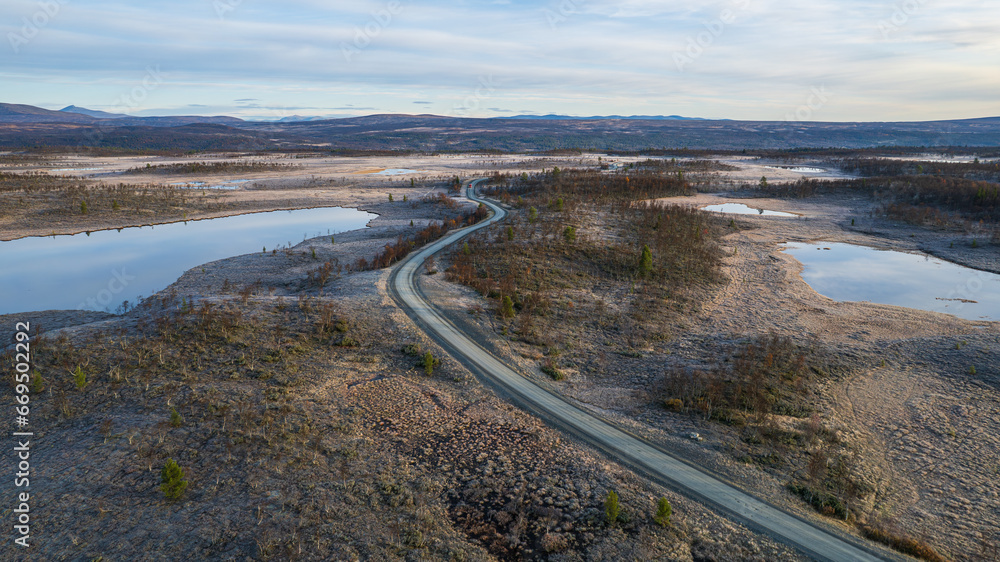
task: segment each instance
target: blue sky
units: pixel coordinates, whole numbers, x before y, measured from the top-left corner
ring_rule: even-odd
[[[443,2],[282,0],[149,0],[141,3],[94,0],[5,0],[0,6],[0,101],[57,109],[70,104],[133,115],[220,114],[271,120],[292,115],[346,116],[379,113],[426,113],[476,117],[554,113],[574,115],[654,114],[755,120],[878,121],[1000,116],[1000,0],[906,0],[884,1],[831,0],[623,1],[556,0],[542,3],[513,0]]]

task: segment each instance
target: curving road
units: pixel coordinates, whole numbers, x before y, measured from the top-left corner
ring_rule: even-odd
[[[815,524],[785,512],[734,487],[585,411],[532,382],[506,365],[464,334],[428,301],[414,279],[425,259],[472,233],[506,217],[507,211],[489,201],[477,198],[473,193],[479,178],[466,185],[467,197],[490,207],[494,213],[493,217],[476,225],[452,232],[408,257],[390,274],[390,292],[408,315],[455,358],[507,398],[562,430],[588,442],[623,463],[662,484],[697,500],[818,560],[836,562],[871,561],[902,558],[886,553],[875,554],[862,541],[821,528]]]

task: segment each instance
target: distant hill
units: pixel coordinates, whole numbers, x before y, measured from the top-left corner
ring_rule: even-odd
[[[29,105],[0,103],[0,123],[93,123],[96,119],[91,116],[73,113],[67,113],[49,110]]]
[[[687,117],[675,115],[665,116],[660,115],[656,116],[642,116],[638,115],[626,116],[615,115],[605,116],[597,116],[581,117],[551,114],[546,115],[523,115],[507,117],[500,117],[497,119],[519,119],[542,120],[655,120],[706,120],[702,118],[692,117]]]
[[[100,122],[104,125],[110,124],[114,126],[138,126],[171,127],[195,123],[205,123],[238,126],[246,122],[238,118],[226,116],[168,116],[142,117],[114,114],[82,108],[71,105],[58,112],[28,105],[0,103],[0,123],[55,123],[92,124]]]
[[[108,118],[112,119],[128,117],[126,114],[115,114],[97,110],[91,110],[86,108],[78,107],[74,105],[70,105],[60,110],[60,112],[74,113],[78,114],[87,115],[92,117],[105,119]]]
[[[1000,147],[1000,117],[917,122],[825,122],[712,120],[671,116],[632,116],[574,117],[555,115],[484,119],[433,115],[382,114],[343,118],[303,118],[295,115],[279,121],[248,121],[226,116],[178,116],[156,117],[115,116],[71,106],[64,111],[52,111],[28,105],[0,104],[0,148],[18,148],[40,146],[82,147],[89,146],[139,150],[245,150],[294,149],[401,151],[477,151],[490,150],[512,152],[563,150],[627,151],[692,149],[705,150],[749,150],[798,148],[947,147],[976,146]]]

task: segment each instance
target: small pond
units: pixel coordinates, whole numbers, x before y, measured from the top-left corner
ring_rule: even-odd
[[[234,190],[253,180],[249,179],[240,179],[236,180],[229,180],[214,184],[210,184],[204,181],[180,182],[174,182],[169,185],[185,188],[214,189],[219,189]]]
[[[59,309],[116,310],[125,300],[134,304],[140,296],[148,296],[170,285],[188,269],[215,260],[294,244],[308,238],[362,228],[377,215],[346,208],[318,208],[289,211],[273,211],[218,218],[68,235],[23,238],[0,243],[0,314]]]
[[[731,214],[788,217],[796,217],[800,216],[792,213],[773,211],[750,207],[744,204],[738,203],[727,203],[723,204],[709,205],[701,208],[704,210],[714,212]]]
[[[405,169],[388,169],[373,173],[372,175],[380,175],[389,176],[410,174],[421,173],[419,170]]]
[[[767,166],[768,168],[775,169],[782,169],[798,173],[807,174],[823,174],[829,171],[823,168],[804,166]]]
[[[785,251],[804,265],[802,277],[817,292],[837,301],[865,301],[946,313],[970,320],[1000,320],[1000,275],[968,268],[923,254],[878,250],[869,247],[840,243],[822,243],[818,244],[791,243],[784,245]]]

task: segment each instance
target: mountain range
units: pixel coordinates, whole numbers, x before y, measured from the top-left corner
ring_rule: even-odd
[[[514,152],[573,149],[623,151],[655,149],[745,150],[801,148],[835,148],[975,146],[1000,147],[1000,117],[920,122],[836,122],[711,120],[673,116],[613,116],[572,117],[560,115],[522,116],[503,118],[467,118],[431,115],[384,114],[330,119],[293,116],[277,121],[249,121],[227,116],[188,116],[138,117],[91,110],[71,105],[58,112],[28,105],[0,103],[0,149],[46,146],[55,147],[93,147],[132,150],[284,150],[475,151],[490,150]]]

